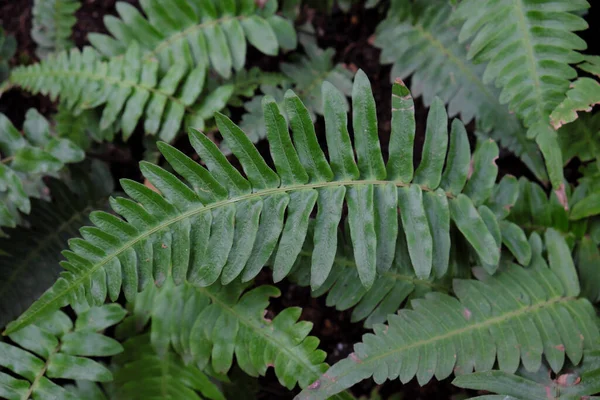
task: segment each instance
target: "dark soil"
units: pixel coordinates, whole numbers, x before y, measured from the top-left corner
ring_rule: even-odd
[[[378,110],[380,138],[385,149],[389,140],[391,111],[391,91],[390,66],[382,66],[379,62],[379,50],[371,44],[375,28],[384,16],[380,10],[365,10],[362,5],[356,5],[349,13],[345,14],[336,9],[329,15],[304,7],[299,20],[311,20],[316,28],[318,41],[321,47],[333,47],[336,51],[337,62],[343,63],[351,70],[363,69],[370,78]],[[361,324],[350,324],[350,313],[337,311],[325,306],[325,300],[311,298],[309,289],[287,282],[276,285],[282,290],[282,297],[273,300],[271,310],[274,314],[287,307],[298,306],[303,308],[302,319],[311,321],[315,325],[311,334],[321,339],[321,348],[328,353],[327,362],[331,364],[348,355],[352,350],[352,344],[358,342],[366,331]],[[18,42],[18,51],[11,64],[28,64],[36,61],[35,44],[30,37],[32,0],[0,0],[0,24],[8,34],[14,35]],[[138,164],[143,155],[143,132],[136,132],[127,144],[118,141],[103,147],[102,153],[95,156],[110,162],[115,180],[125,177],[141,180]],[[77,23],[74,30],[73,41],[80,47],[86,44],[87,34],[91,32],[106,32],[103,22],[104,15],[116,15],[115,0],[82,0],[82,6],[77,13]],[[33,96],[16,90],[6,93],[0,100],[0,111],[6,114],[20,127],[26,110],[33,106],[48,116],[54,111],[55,105],[43,96]],[[406,399],[452,399],[461,392],[447,381],[439,383],[434,381],[422,388],[415,382],[403,386],[398,382],[388,383],[380,390],[385,397],[401,391]],[[261,389],[259,399],[291,399],[293,394],[281,387],[271,368],[266,377],[259,379]],[[504,152],[498,162],[500,173],[522,176],[527,169],[516,157]],[[259,66],[264,70],[276,71],[285,54],[275,58],[266,57],[257,51],[249,49],[249,66]],[[415,102],[417,125],[416,146],[422,147],[427,110],[418,98]],[[591,45],[589,53],[599,54],[600,23],[581,36]],[[353,390],[356,395],[368,395],[375,386],[370,380],[357,385]],[[577,177],[577,164],[568,165],[566,175],[573,182]],[[596,7],[585,19],[597,22],[600,7]],[[178,148],[191,153],[191,149],[184,139],[176,143]],[[258,277],[259,283],[272,283],[271,277],[266,273]],[[324,132],[324,125],[321,118],[317,123],[317,134]],[[266,144],[259,144],[259,150],[268,157]],[[137,0],[125,0],[133,5],[138,6]]]

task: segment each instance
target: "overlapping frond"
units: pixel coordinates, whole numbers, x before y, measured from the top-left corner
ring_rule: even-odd
[[[499,394],[474,397],[473,399],[484,400],[537,400],[541,399],[554,400],[597,399],[597,397],[590,397],[600,392],[600,350],[585,351],[582,363],[576,367],[570,367],[553,378],[551,370],[544,364],[539,371],[532,373],[520,368],[518,374],[512,374],[502,371],[479,372],[460,376],[454,379],[453,384],[462,388],[485,391]]]
[[[372,376],[377,384],[389,379],[399,379],[404,383],[416,377],[420,385],[429,382],[434,376],[441,380],[453,373],[462,374],[492,370],[497,360],[499,370],[514,374],[521,362],[527,371],[537,372],[542,365],[542,354],[554,372],[560,371],[566,358],[577,365],[581,360],[584,348],[592,349],[600,338],[594,309],[586,299],[578,298],[580,289],[575,268],[565,241],[559,233],[551,229],[545,232],[545,247],[548,263],[542,257],[543,243],[536,233],[530,239],[534,254],[530,265],[525,268],[509,262],[492,277],[482,270],[475,269],[476,280],[454,280],[453,287],[456,298],[438,293],[432,293],[411,302],[412,309],[403,309],[396,315],[390,315],[388,325],[375,325],[373,334],[363,335],[363,341],[354,347],[354,353],[336,364],[300,394],[297,399],[323,399]]]
[[[271,320],[266,317],[270,298],[280,296],[279,290],[272,286],[260,286],[251,290],[246,290],[248,286],[237,281],[226,286],[216,284],[206,288],[201,288],[186,284],[175,286],[171,278],[160,289],[150,286],[137,296],[133,309],[133,314],[124,324],[124,330],[129,326],[143,328],[149,318],[151,322],[151,342],[160,357],[167,355],[171,349],[180,356],[186,364],[190,364],[201,370],[213,371],[219,374],[227,374],[232,367],[234,356],[238,365],[244,372],[253,377],[264,376],[268,368],[272,367],[281,384],[289,389],[293,389],[297,383],[303,388],[320,376],[328,368],[324,361],[326,353],[318,349],[319,339],[308,335],[313,323],[298,320],[302,309],[296,307],[283,310]],[[172,313],[173,308],[181,311]]]
[[[360,279],[353,256],[351,238],[339,233],[337,250],[332,271],[321,287],[312,291],[311,296],[316,297],[326,295],[326,305],[342,311],[354,307],[351,318],[353,322],[365,320],[364,326],[371,329],[374,324],[385,323],[389,315],[394,313],[409,299],[421,297],[432,291],[444,293],[450,292],[452,279],[470,277],[470,264],[479,259],[475,251],[461,237],[460,233],[453,229],[450,233],[452,245],[448,265],[435,264],[430,279],[420,279],[415,275],[405,237],[399,234],[395,250],[394,260],[390,269],[378,274],[372,288],[365,288]],[[531,256],[531,250],[524,232],[512,223],[505,220],[518,198],[518,184],[516,178],[506,175],[496,187],[485,205],[494,213],[500,229],[490,229],[498,247],[504,243],[518,262],[529,263]],[[308,235],[290,276],[293,281],[302,286],[310,286],[311,259],[316,247],[313,241],[314,221],[311,221]]]
[[[288,119],[285,109],[285,94],[287,90],[291,89],[295,92],[306,107],[311,117],[311,122],[315,121],[317,115],[323,115],[323,106],[321,96],[321,88],[324,81],[330,82],[346,96],[352,96],[352,73],[340,64],[334,64],[333,59],[335,52],[333,48],[321,49],[312,41],[302,40],[308,34],[302,33],[301,41],[306,52],[306,56],[301,56],[292,62],[281,63],[280,68],[287,81],[277,85],[262,84],[260,87],[262,94],[254,97],[243,105],[246,111],[242,118],[239,126],[248,136],[253,143],[257,142],[266,138],[267,134],[263,113],[262,101],[265,96],[271,96],[280,108],[280,112]],[[314,30],[311,25],[304,25],[306,30]],[[229,152],[224,142],[221,150]],[[346,111],[349,108],[346,100]]]
[[[121,352],[123,348],[119,342],[99,332],[121,321],[127,312],[117,304],[91,308],[79,314],[74,322],[63,311],[57,311],[8,336],[15,344],[0,342],[0,365],[15,375],[0,372],[0,396],[7,400],[36,399],[81,399],[72,392],[53,382],[52,379],[80,380],[106,382],[112,379],[111,373],[105,366],[89,357],[107,357]]]
[[[541,181],[548,180],[543,160],[536,145],[526,137],[526,131],[515,115],[510,113],[505,105],[500,104],[498,90],[484,82],[483,77],[485,66],[468,60],[466,47],[458,42],[458,27],[452,23],[450,7],[446,4],[429,4],[425,6],[420,3],[410,5],[399,2],[391,8],[386,19],[378,27],[374,44],[382,50],[380,59],[383,64],[393,63],[391,76],[403,79],[411,76],[411,91],[414,96],[422,96],[424,104],[430,106],[435,96],[439,96],[448,106],[450,116],[459,115],[465,124],[475,119],[478,133],[484,137],[491,137],[501,145],[520,157]]]
[[[583,115],[573,122],[562,127],[557,131],[560,147],[561,148],[565,165],[571,160],[576,157],[583,162],[596,160],[596,164],[600,166],[600,112],[592,115],[588,114]]]
[[[447,130],[447,116],[441,100],[434,101],[428,119],[422,158],[418,168],[413,171],[414,108],[408,89],[400,83],[394,84],[392,126],[388,162],[384,164],[378,137],[375,104],[366,74],[358,72],[353,89],[353,107],[354,147],[349,136],[343,95],[326,81],[322,87],[329,163],[318,143],[308,111],[296,95],[289,91],[285,98],[293,136],[274,101],[267,98],[263,103],[271,155],[277,172],[270,168],[241,129],[223,115],[216,115],[217,126],[245,172],[245,178],[232,166],[207,137],[196,131],[190,133],[191,143],[209,169],[201,166],[167,144],[159,143],[159,149],[176,172],[185,178],[189,186],[158,166],[147,163],[140,164],[143,174],[163,196],[136,182],[122,179],[122,187],[133,200],[122,198],[112,199],[111,206],[129,222],[105,213],[93,213],[90,218],[96,226],[82,229],[83,239],[73,239],[62,263],[65,270],[56,284],[10,327],[9,332],[29,322],[39,313],[73,302],[103,303],[107,295],[115,300],[122,288],[128,300],[152,281],[161,286],[171,271],[177,285],[186,280],[197,286],[209,286],[218,280],[227,285],[240,275],[245,282],[256,276],[273,254],[273,277],[277,282],[288,275],[302,248],[307,232],[310,214],[317,208],[310,286],[319,288],[331,273],[337,247],[337,230],[344,206],[348,208],[348,226],[358,273],[364,286],[371,287],[378,272],[389,270],[394,259],[397,237],[404,234],[413,269],[419,278],[429,277],[434,266],[448,265],[451,245],[449,232],[452,221],[488,271],[493,272],[499,265],[500,245],[495,237],[498,227],[497,217],[484,204],[494,190],[498,149],[493,141],[480,142],[472,158],[464,125],[454,120],[450,137]]]
[[[186,126],[190,125],[200,129],[204,126],[204,120],[212,117],[215,112],[223,108],[233,91],[233,85],[223,85],[208,93],[203,93],[206,79],[206,70],[199,68],[189,70],[184,64],[173,64],[159,79],[158,62],[154,59],[142,59],[140,47],[134,42],[123,58],[114,58],[103,62],[93,48],[85,47],[82,52],[77,49],[52,55],[38,64],[18,67],[12,71],[9,82],[32,92],[48,95],[53,99],[59,98],[67,107],[78,111],[103,106],[103,111],[99,129],[104,130],[115,124],[122,130],[125,140],[130,136],[139,121],[143,121],[144,130],[147,134],[159,136],[162,140],[171,141],[181,129],[182,124]]]
[[[22,227],[4,231],[10,238],[0,239],[0,328],[4,326],[23,312],[56,281],[61,270],[59,263],[62,258],[61,252],[68,244],[68,240],[75,235],[81,227],[89,224],[88,216],[91,211],[108,207],[108,198],[112,191],[112,180],[104,174],[93,172],[88,176],[80,177],[79,184],[84,187],[71,189],[58,180],[51,180],[48,185],[52,201],[33,200],[31,213],[24,218]]]
[[[576,266],[579,274],[583,295],[593,302],[600,301],[600,272],[598,268],[598,262],[600,258],[600,235],[593,233],[596,231],[600,232],[600,220],[585,219],[577,214],[583,211],[590,211],[597,207],[597,202],[593,198],[598,189],[590,191],[586,183],[582,184],[572,194],[569,186],[565,192],[566,200],[569,206],[568,211],[564,208],[554,191],[548,196],[540,186],[521,177],[519,181],[519,198],[509,214],[508,219],[528,232],[541,232],[549,227],[561,232],[565,237],[573,251]]]
[[[198,400],[204,399],[219,400],[226,400],[224,396],[216,383],[194,365],[185,365],[179,356],[172,351],[168,351],[161,356],[157,355],[150,344],[149,335],[141,335],[128,340],[123,344],[124,352],[114,357],[112,361],[114,380],[106,385],[111,399],[116,400],[150,400],[175,399]]]
[[[4,114],[0,114],[0,227],[15,227],[21,220],[20,212],[28,215],[31,210],[30,197],[42,198],[45,187],[42,178],[47,175],[54,175],[67,164],[82,161],[85,155],[82,149],[71,141],[51,134],[50,125],[46,119],[34,109],[29,109],[26,114],[22,135]]]
[[[523,121],[528,130],[528,137],[535,138],[544,156],[552,185],[557,189],[562,183],[562,160],[558,151],[556,135],[549,124],[549,115],[564,98],[569,86],[569,81],[576,77],[576,71],[568,65],[582,61],[582,57],[576,50],[586,49],[586,43],[572,32],[587,28],[587,23],[573,12],[589,8],[587,0],[564,1],[558,0],[539,1],[527,0],[506,2],[491,0],[469,0],[461,2],[456,11],[456,17],[465,21],[459,36],[462,43],[470,38],[468,57],[480,62],[488,62],[484,76],[484,82],[495,82],[502,90],[499,102],[506,103]]]
[[[32,11],[32,26],[31,35],[34,41],[37,43],[36,54],[40,59],[44,58],[49,54],[55,52],[70,49],[73,45],[71,39],[72,29],[76,22],[75,12],[82,6],[79,0],[34,0]]]
[[[280,49],[291,50],[296,48],[296,34],[292,22],[275,14],[277,7],[277,1],[256,2],[252,0],[225,1],[213,0],[186,2],[175,0],[148,0],[140,4],[143,13],[127,2],[116,2],[116,9],[120,18],[112,16],[105,16],[104,23],[110,35],[92,33],[88,35],[88,39],[97,50],[109,57],[125,54],[128,47],[134,42],[139,42],[145,55],[143,60],[158,59],[160,63],[160,70],[165,73],[176,63],[207,73],[209,67],[225,78],[230,78],[232,69],[239,71],[244,67],[247,53],[247,41],[266,55],[276,55]]]

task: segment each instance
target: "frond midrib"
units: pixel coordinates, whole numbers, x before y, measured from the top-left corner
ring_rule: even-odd
[[[567,297],[557,296],[536,304],[528,306],[494,317],[485,320],[456,330],[452,330],[443,334],[428,339],[424,339],[401,347],[397,347],[376,356],[365,359],[361,359],[359,363],[353,363],[353,367],[345,369],[341,374],[336,375],[336,380],[341,380],[347,375],[352,373],[356,369],[375,363],[392,355],[423,346],[429,345],[474,331],[481,329],[486,329],[496,324],[500,324],[513,318],[519,318],[528,314],[537,312],[539,310],[551,307],[556,304],[565,303],[576,300],[576,297]],[[327,381],[325,384],[320,386],[321,390],[327,387],[331,382]],[[375,371],[375,369],[370,370]]]
[[[5,330],[4,334],[16,331],[27,324],[34,317],[43,312],[54,302],[59,301],[72,290],[85,282],[97,271],[113,259],[155,233],[183,220],[217,208],[236,203],[257,198],[265,197],[269,195],[288,192],[292,191],[340,186],[371,185],[383,185],[394,184],[398,187],[407,187],[415,184],[411,183],[407,184],[399,181],[371,180],[348,180],[344,181],[338,181],[322,182],[280,187],[262,190],[256,192],[235,197],[183,212],[179,215],[167,220],[144,232],[135,238],[127,242],[115,252],[104,257],[103,260],[94,265],[83,274],[79,275],[73,280],[68,282],[69,284],[67,288],[53,296],[54,300],[41,305],[25,319],[15,321],[13,326],[9,330]],[[419,185],[423,191],[434,191],[426,186]],[[446,193],[446,197],[453,198],[450,193]],[[43,297],[38,300],[38,302],[42,300]]]
[[[453,62],[474,85],[478,87],[488,100],[489,103],[493,105],[499,103],[496,96],[490,92],[488,86],[484,84],[478,75],[473,72],[465,62],[444,45],[445,44],[435,37],[419,23],[413,26],[421,35],[435,47],[439,49],[442,53],[446,55],[447,59]]]
[[[77,77],[86,79],[90,81],[104,82],[120,88],[129,88],[141,90],[166,97],[172,102],[180,104],[188,113],[192,113],[195,111],[184,104],[182,100],[159,89],[141,84],[137,82],[125,79],[121,79],[79,71],[61,71],[51,70],[51,72],[42,71],[39,73],[23,72],[16,70],[11,75],[10,79],[12,83],[21,86],[18,82],[14,82],[14,77],[35,78],[39,77],[70,78]]]
[[[214,25],[218,25],[228,21],[235,20],[244,20],[249,18],[250,16],[246,15],[234,16],[233,17],[229,15],[215,19],[205,22],[199,24],[193,25],[159,42],[157,46],[153,49],[148,51],[144,58],[144,59],[148,59],[155,58],[160,52],[163,48],[167,48],[173,43],[183,38],[187,35],[194,32],[199,31],[206,27]]]

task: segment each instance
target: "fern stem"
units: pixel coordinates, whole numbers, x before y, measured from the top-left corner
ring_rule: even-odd
[[[51,361],[53,355],[58,353],[61,349],[62,343],[59,343],[49,354],[42,369],[37,373],[35,377],[26,394],[22,399],[26,400],[30,399],[40,380],[45,375]]]

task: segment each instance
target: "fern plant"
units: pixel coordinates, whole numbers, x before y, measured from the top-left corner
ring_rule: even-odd
[[[175,61],[190,69],[206,72],[209,67],[225,78],[230,78],[232,69],[238,71],[244,68],[247,50],[247,41],[266,55],[277,55],[279,47],[285,50],[293,50],[296,46],[296,34],[291,22],[275,14],[277,7],[277,0],[258,2],[253,0],[225,1],[212,0],[188,2],[151,0],[142,2],[141,6],[145,16],[133,6],[125,2],[117,2],[116,8],[120,18],[106,16],[104,22],[111,35],[92,33],[87,37],[94,47],[108,58],[126,54],[128,47],[134,42],[139,42],[145,55],[143,61],[155,58],[159,60],[160,70],[165,73],[171,68]]]
[[[474,271],[478,280],[455,280],[452,287],[458,299],[435,292],[420,300],[412,300],[411,309],[400,310],[397,315],[390,315],[388,325],[374,325],[374,334],[366,334],[348,358],[337,363],[299,395],[296,399],[324,399],[370,376],[380,383],[388,379],[399,379],[404,383],[415,377],[421,385],[433,378],[443,379],[454,373],[460,375],[476,371],[488,371],[493,368],[497,358],[499,369],[509,374],[514,373],[521,363],[528,372],[538,372],[544,355],[554,373],[561,371],[566,357],[576,365],[581,361],[584,348],[592,349],[600,338],[597,325],[593,322],[595,310],[586,299],[579,298],[580,288],[577,275],[567,244],[557,231],[550,229],[545,232],[543,243],[539,235],[534,234],[529,238],[534,252],[530,265],[525,269],[508,261],[493,277],[480,268]],[[542,256],[545,245],[548,262]]]
[[[382,50],[380,61],[385,64],[392,63],[391,77],[404,79],[410,76],[411,82],[411,91],[414,96],[422,96],[424,103],[430,106],[435,96],[439,96],[448,106],[450,116],[459,115],[466,124],[475,118],[477,126],[476,132],[484,137],[491,137],[501,145],[520,157],[540,181],[548,180],[542,157],[534,143],[527,139],[526,132],[516,115],[509,113],[508,108],[498,101],[500,92],[484,81],[484,65],[474,63],[467,59],[467,49],[457,41],[459,28],[452,19],[451,7],[443,4],[418,2],[411,4],[403,2],[395,2],[388,12],[387,18],[377,27],[375,45]]]
[[[70,140],[53,136],[48,121],[34,109],[28,109],[23,127],[23,136],[4,114],[0,114],[0,200],[0,227],[15,227],[21,220],[20,212],[28,215],[31,210],[30,197],[43,197],[46,190],[42,178],[47,175],[55,175],[67,164],[81,161],[84,157],[84,151]]]
[[[348,224],[358,274],[364,286],[371,287],[378,272],[388,271],[393,262],[397,236],[404,236],[414,271],[419,278],[431,276],[433,265],[442,270],[449,263],[451,221],[474,250],[485,269],[492,273],[499,265],[500,245],[494,236],[498,229],[497,217],[484,203],[494,190],[498,147],[489,140],[478,145],[471,164],[469,145],[463,125],[455,121],[448,141],[446,112],[440,100],[435,101],[429,116],[423,157],[418,168],[413,172],[414,110],[409,92],[402,83],[394,84],[392,134],[386,167],[379,145],[375,105],[367,76],[359,70],[353,88],[353,121],[358,165],[355,160],[346,122],[343,95],[327,82],[322,85],[329,163],[317,143],[308,112],[296,95],[289,91],[286,101],[294,142],[274,101],[268,98],[263,102],[271,153],[277,172],[270,168],[244,133],[224,115],[217,115],[217,125],[232,151],[238,158],[246,174],[247,180],[231,165],[208,138],[192,129],[189,140],[207,166],[208,171],[166,143],[159,144],[159,148],[174,170],[185,178],[189,186],[167,171],[148,163],[140,164],[143,174],[163,196],[134,181],[122,180],[122,187],[133,200],[123,198],[111,199],[111,205],[126,221],[105,213],[93,213],[90,218],[96,226],[82,230],[84,238],[71,241],[71,251],[65,252],[64,271],[59,281],[6,330],[12,332],[29,323],[40,313],[72,303],[86,300],[92,304],[102,304],[108,296],[114,301],[122,289],[129,300],[152,280],[159,286],[166,280],[170,269],[177,285],[188,279],[193,285],[208,286],[219,280],[226,285],[241,275],[246,282],[256,276],[270,257],[274,255],[273,274],[276,282],[287,276],[300,253],[307,232],[310,213],[318,206],[314,236],[317,247],[312,257],[311,286],[316,289],[324,283],[333,266],[337,245],[336,234],[344,203],[348,208]],[[396,218],[399,206],[401,218]]]
[[[117,323],[125,316],[125,311],[119,305],[113,304],[93,308],[80,312],[74,322],[63,311],[56,311],[35,323],[9,336],[14,345],[0,341],[0,364],[15,376],[0,371],[0,395],[4,398],[11,400],[34,398],[78,399],[72,393],[53,381],[53,379],[95,381],[100,382],[112,380],[112,374],[106,367],[90,357],[108,357],[120,352],[124,349],[117,341],[99,332]]]
[[[499,395],[491,395],[474,397],[474,399],[485,400],[499,399],[512,400],[535,400],[543,398],[555,400],[572,399],[595,399],[594,394],[600,393],[600,382],[598,378],[598,370],[600,366],[599,351],[585,351],[583,361],[578,367],[573,367],[553,379],[550,370],[544,365],[539,371],[532,373],[525,370],[520,370],[518,375],[508,374],[502,371],[496,371],[482,372],[460,376],[454,379],[453,384],[463,388],[489,391]]]
[[[82,52],[76,49],[51,56],[40,63],[30,66],[14,68],[8,82],[33,92],[48,95],[53,99],[60,98],[68,108],[78,111],[103,106],[100,130],[109,129],[114,123],[119,126],[125,139],[129,138],[139,121],[143,118],[145,133],[157,136],[169,142],[176,136],[185,118],[186,124],[202,128],[206,119],[212,117],[213,113],[224,106],[233,89],[231,85],[221,86],[214,91],[202,97],[202,101],[197,101],[202,92],[206,77],[204,69],[198,69],[187,74],[186,67],[180,64],[173,65],[161,79],[158,74],[158,62],[152,58],[140,63],[141,49],[137,44],[133,44],[123,58],[115,58],[108,61],[101,61],[97,53],[87,46]]]
[[[36,54],[40,59],[44,58],[49,54],[55,52],[69,49],[74,45],[71,41],[72,29],[76,22],[75,12],[82,6],[79,0],[35,0],[32,10],[32,25],[31,36],[37,44]]]
[[[539,2],[525,0],[519,2],[473,1],[469,0],[459,3],[455,17],[464,21],[459,37],[461,42],[471,39],[468,57],[481,62],[488,62],[484,76],[484,82],[494,81],[502,90],[500,101],[508,104],[510,109],[519,115],[528,129],[528,137],[535,140],[544,156],[553,188],[558,189],[562,183],[562,161],[555,133],[550,125],[550,114],[561,101],[569,86],[569,80],[576,76],[576,71],[569,65],[582,61],[582,57],[577,51],[586,49],[586,43],[572,32],[587,29],[587,23],[574,12],[589,8],[588,2],[584,0],[565,2]]]

